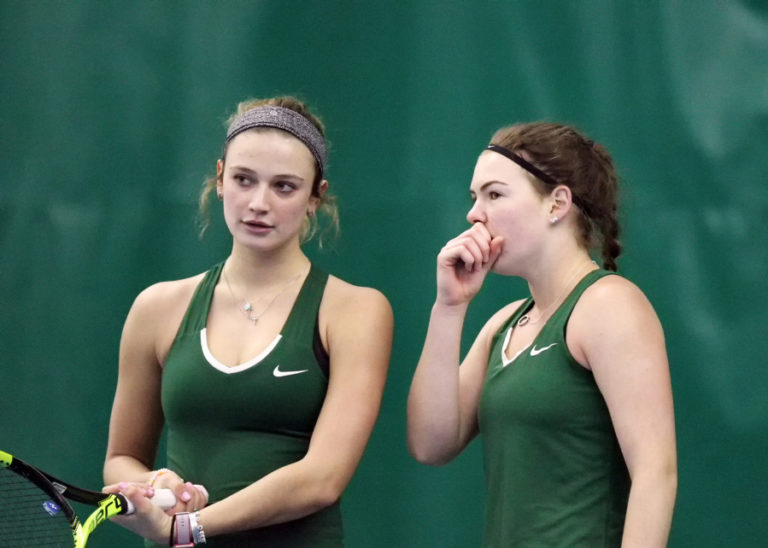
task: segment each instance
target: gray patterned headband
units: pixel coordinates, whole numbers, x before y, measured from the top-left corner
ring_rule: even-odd
[[[287,108],[275,106],[261,106],[249,110],[236,117],[229,126],[225,142],[225,146],[237,135],[246,130],[257,127],[270,127],[280,129],[289,133],[296,137],[309,148],[315,158],[320,169],[321,177],[325,170],[327,159],[327,147],[325,139],[315,125],[299,113]]]

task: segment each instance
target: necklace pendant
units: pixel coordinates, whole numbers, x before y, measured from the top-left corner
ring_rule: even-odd
[[[297,274],[286,283],[277,291],[271,295],[271,299],[257,314],[252,303],[236,297],[232,289],[226,269],[222,269],[222,275],[231,296],[234,302],[235,307],[241,311],[249,321],[256,325],[261,316],[267,312],[278,297],[282,294],[305,273],[309,271],[311,267],[310,262],[305,270]],[[255,301],[256,304],[260,304],[264,300],[270,296],[269,294],[265,294]]]
[[[530,319],[529,314],[525,314],[519,318],[517,322],[517,327],[521,327],[529,323]]]

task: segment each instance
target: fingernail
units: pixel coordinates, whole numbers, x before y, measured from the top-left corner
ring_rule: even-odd
[[[185,491],[181,496],[182,501],[187,502],[191,499],[191,495],[189,493]]]
[[[118,486],[121,490],[125,489],[129,487],[129,483],[125,482],[120,482],[118,485]]]

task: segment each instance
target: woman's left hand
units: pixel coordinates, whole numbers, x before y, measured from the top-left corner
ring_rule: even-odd
[[[160,508],[151,503],[148,497],[148,488],[126,482],[118,484],[107,486],[102,491],[109,493],[120,493],[131,501],[135,509],[133,514],[113,517],[112,521],[145,538],[157,543],[166,544],[171,533],[172,517],[168,515]]]

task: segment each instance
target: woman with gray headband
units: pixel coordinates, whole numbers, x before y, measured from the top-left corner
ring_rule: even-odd
[[[326,273],[308,260],[300,245],[312,234],[318,212],[335,213],[325,177],[328,153],[323,125],[302,102],[288,96],[242,103],[230,122],[216,176],[206,182],[201,204],[204,209],[212,192],[222,201],[225,222],[232,235],[232,254],[208,271],[186,279],[153,285],[138,296],[126,320],[121,345],[119,374],[104,472],[108,492],[123,491],[138,509],[135,515],[115,520],[153,542],[180,547],[205,543],[212,546],[335,547],[344,545],[339,500],[364,451],[379,410],[391,348],[393,321],[388,300],[376,290],[354,286]],[[177,505],[166,513],[149,503],[155,488],[171,488],[177,497]],[[163,423],[167,426],[166,468],[153,469]]]

